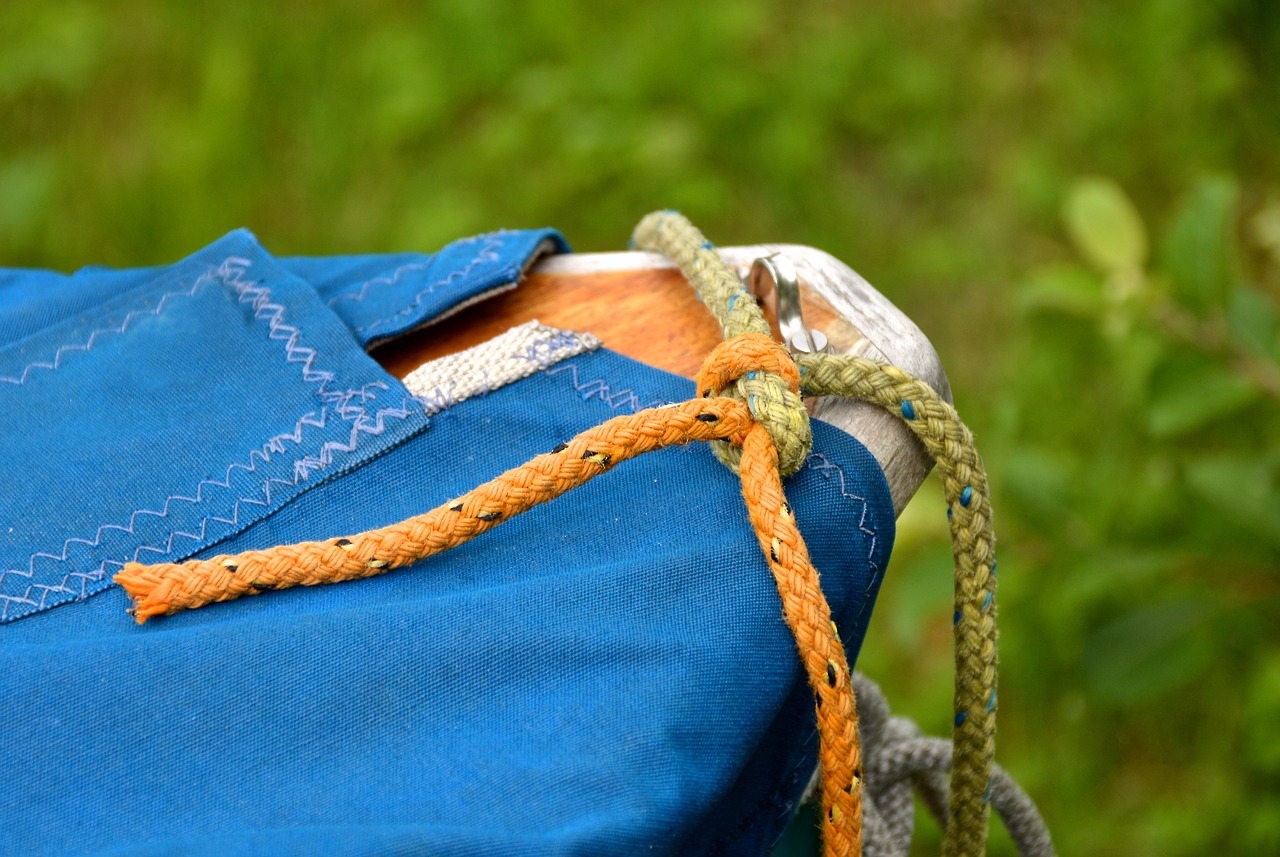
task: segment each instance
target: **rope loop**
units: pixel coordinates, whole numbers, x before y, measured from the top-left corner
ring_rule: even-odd
[[[790,391],[798,395],[800,390],[800,374],[796,363],[782,346],[772,339],[761,334],[747,333],[719,343],[704,360],[695,378],[696,389],[703,398],[718,395],[732,383],[760,371],[771,372],[781,377]]]
[[[741,279],[722,261],[713,246],[691,222],[674,211],[662,211],[647,215],[635,229],[633,240],[636,247],[663,254],[677,264],[693,286],[698,296],[720,323],[727,342],[769,342],[770,349],[757,344],[760,366],[742,362],[731,389],[727,384],[716,385],[717,391],[747,404],[753,415],[764,425],[778,450],[780,472],[785,478],[803,467],[813,444],[808,414],[802,403],[798,383],[792,381],[796,366],[784,349],[773,341],[769,325],[754,297],[747,291]],[[736,473],[740,471],[741,449],[719,441],[711,444],[718,459]]]
[[[956,668],[950,813],[944,850],[945,857],[974,857],[985,852],[997,709],[994,539],[985,474],[971,434],[953,409],[926,384],[898,367],[848,355],[816,354],[799,357],[805,395],[859,398],[876,404],[902,419],[926,446],[942,477],[948,502],[955,566],[954,617]],[[663,253],[680,267],[701,299],[720,323],[727,341],[713,351],[698,374],[698,392],[725,390],[725,395],[746,402],[753,417],[766,428],[778,451],[780,472],[785,476],[802,466],[810,447],[808,416],[795,390],[779,372],[794,363],[771,339],[769,326],[756,302],[702,234],[686,218],[671,210],[645,216],[633,235],[636,246]],[[720,460],[738,471],[742,450],[712,444]],[[854,837],[827,837],[829,855],[860,838],[861,830]],[[826,781],[833,772],[823,757],[824,807],[834,809]],[[732,389],[725,389],[727,380],[736,378]],[[758,339],[770,339],[769,348]],[[848,817],[844,828],[856,822]]]
[[[785,477],[803,467],[811,448],[811,436],[807,413],[800,398],[800,376],[798,368],[788,352],[770,337],[757,333],[744,333],[722,342],[707,356],[696,378],[698,394],[704,397],[722,394],[745,403],[753,416],[763,425],[777,450],[780,470]],[[719,459],[737,473],[741,471],[741,448],[722,443],[716,451]]]

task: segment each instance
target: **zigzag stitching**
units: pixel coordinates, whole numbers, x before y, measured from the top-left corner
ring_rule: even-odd
[[[874,554],[878,535],[876,531],[866,526],[866,521],[870,513],[869,504],[865,498],[847,491],[845,474],[840,465],[830,461],[824,454],[814,452],[808,457],[807,466],[821,475],[830,482],[833,469],[839,481],[839,491],[842,497],[860,503],[862,507],[862,511],[858,525],[860,532],[871,537],[868,555],[868,565],[874,571],[879,569],[874,560]]]
[[[325,392],[320,394],[323,401],[332,403],[335,409],[344,420],[358,418],[365,413],[364,408],[360,405],[350,405],[351,400],[358,397],[361,402],[367,402],[377,398],[378,393],[369,393],[370,389],[386,390],[387,386],[384,382],[377,381],[367,384],[359,390],[346,390],[338,392]]]
[[[370,287],[374,285],[392,285],[399,281],[404,274],[413,271],[428,269],[435,257],[433,255],[427,257],[426,261],[406,264],[395,269],[392,274],[393,275],[373,278],[364,282],[357,293],[346,293],[333,297],[325,304],[332,308],[339,300],[348,300],[354,302],[362,302],[365,298]]]
[[[389,416],[399,419],[406,417],[412,412],[406,407],[413,397],[403,397],[400,408],[384,408],[377,411],[371,424],[363,409],[353,425],[347,443],[343,444],[337,441],[328,441],[323,444],[318,456],[307,455],[295,463],[295,482],[308,478],[312,472],[328,466],[332,461],[334,452],[353,452],[358,445],[360,433],[376,436],[385,432],[384,418]]]
[[[457,405],[460,401],[454,393],[458,383],[454,377],[447,380],[448,390],[442,385],[437,385],[434,391],[420,394],[414,397],[427,415],[433,416],[448,410]],[[484,396],[491,392],[488,384],[487,373],[482,367],[481,372],[486,385],[479,395]]]
[[[298,346],[300,332],[297,328],[284,323],[285,308],[279,304],[271,303],[271,289],[244,282],[243,277],[251,261],[231,256],[218,267],[218,275],[236,291],[239,303],[252,305],[255,319],[268,321],[268,339],[285,342],[286,362],[302,363],[302,375],[304,380],[310,383],[320,382],[316,393],[323,395],[329,382],[335,377],[331,372],[314,370],[313,365],[317,355],[314,349]]]
[[[335,392],[325,390],[334,373],[313,370],[316,353],[314,349],[298,346],[299,330],[284,323],[284,307],[270,302],[271,290],[242,281],[252,261],[238,257],[229,257],[217,269],[217,276],[236,290],[239,302],[253,304],[255,318],[268,320],[268,339],[285,342],[286,362],[301,362],[304,381],[319,383],[316,393],[329,402],[344,420],[355,420],[347,445],[331,441],[323,444],[319,456],[305,456],[295,463],[293,481],[270,476],[262,485],[264,500],[258,500],[247,495],[234,502],[232,519],[207,515],[200,521],[200,535],[178,530],[170,531],[164,550],[150,545],[141,545],[134,551],[134,562],[145,551],[166,555],[172,552],[173,541],[179,535],[198,541],[204,540],[209,519],[237,525],[241,503],[263,506],[271,505],[271,483],[294,487],[300,481],[332,462],[334,452],[352,452],[358,444],[360,434],[381,435],[385,430],[385,417],[403,419],[411,413],[406,406],[410,399],[404,397],[399,408],[379,408],[371,425],[364,406],[350,404],[354,398],[364,402],[377,397],[370,389],[388,389],[384,382],[371,382],[360,389]],[[0,570],[0,584],[11,573],[29,578],[34,577],[34,559],[46,558],[61,562],[67,561],[70,544],[77,543],[98,547],[105,530],[117,530],[132,534],[139,514],[167,518],[171,501],[204,502],[203,485],[229,487],[232,470],[256,471],[258,457],[264,463],[271,461],[269,452],[283,453],[285,439],[300,443],[303,424],[325,427],[327,408],[316,423],[313,410],[298,420],[293,432],[275,436],[258,449],[250,450],[247,466],[236,462],[228,467],[223,483],[204,479],[197,485],[196,498],[174,495],[166,499],[163,511],[141,509],[131,514],[128,526],[106,524],[99,527],[93,541],[76,537],[65,540],[61,556],[42,552],[31,554],[27,573],[17,569]],[[57,586],[31,583],[21,597],[1,593],[0,622],[8,621],[8,609],[15,603],[44,608],[50,593],[75,593],[66,584],[73,576],[81,578],[80,597],[87,597],[86,585],[103,579],[107,564],[124,566],[117,561],[104,559],[93,572],[69,572]],[[32,589],[43,590],[39,603],[31,598]],[[200,283],[211,278],[206,273],[188,293],[192,295]]]
[[[180,536],[195,541],[203,541],[207,533],[207,525],[210,520],[233,524],[238,522],[239,503],[244,502],[262,506],[270,505],[269,484],[273,482],[291,487],[331,463],[334,452],[353,452],[358,445],[360,434],[381,435],[385,430],[385,417],[404,418],[411,412],[405,407],[413,398],[404,397],[401,408],[384,408],[377,411],[372,421],[362,412],[352,430],[349,443],[325,442],[319,456],[306,456],[295,464],[295,476],[292,481],[271,477],[263,485],[267,495],[264,502],[244,496],[237,501],[235,519],[230,520],[210,515],[200,520],[200,531],[196,534],[177,529],[170,533],[164,548],[147,545],[137,546],[131,561],[138,562],[143,551],[164,556],[172,553],[175,539]],[[69,572],[58,585],[31,583],[21,597],[0,594],[0,599],[5,601],[4,609],[0,613],[0,621],[7,619],[7,611],[11,603],[28,604],[43,609],[50,594],[59,593],[75,594],[75,590],[67,587],[67,581],[74,577],[81,578],[80,597],[86,597],[85,588],[89,582],[98,582],[104,577],[108,565],[123,567],[124,563],[104,558],[96,570],[89,572]],[[108,524],[99,530],[99,538],[104,528],[119,529],[132,533],[132,518],[130,529]],[[31,598],[32,590],[41,590],[41,598],[38,603]],[[67,542],[75,541],[91,544],[84,539],[72,539]],[[140,510],[138,513],[158,514],[149,510]],[[60,558],[50,554],[38,554],[53,559]],[[202,484],[220,484],[206,480]],[[66,561],[64,544],[64,555],[61,560]]]
[[[204,502],[203,491],[205,486],[230,489],[232,472],[238,469],[250,473],[255,472],[259,462],[268,463],[271,459],[270,452],[282,453],[284,439],[300,443],[303,425],[310,425],[323,428],[327,421],[325,411],[316,421],[313,410],[297,421],[293,432],[274,436],[260,448],[250,451],[247,465],[236,461],[227,467],[223,481],[204,479],[197,484],[195,496],[175,495],[166,498],[162,510],[140,509],[131,513],[127,526],[110,523],[101,525],[92,539],[72,537],[65,540],[60,555],[40,551],[30,556],[28,570],[10,569],[0,571],[0,583],[9,573],[31,578],[35,575],[34,561],[41,558],[64,562],[68,560],[68,550],[72,544],[82,544],[92,548],[100,546],[105,531],[118,531],[133,535],[138,518],[145,515],[160,518],[168,518],[171,504],[176,501],[198,504]],[[270,482],[290,485],[297,484],[271,477],[264,484],[267,499],[261,501],[245,496],[236,501],[232,520],[215,517],[216,521],[233,524],[238,522],[239,503],[246,502],[256,505],[270,505]]]
[[[354,302],[362,302],[365,298],[370,287],[376,284],[392,285],[398,281],[403,274],[411,271],[428,269],[438,254],[430,254],[424,262],[409,263],[399,267],[393,271],[390,277],[383,276],[370,279],[361,284],[358,292],[349,292],[338,295],[330,299],[326,305],[332,307],[340,300],[350,300]],[[451,246],[457,247],[468,246],[489,236],[485,235],[479,235],[459,240]]]
[[[550,358],[558,349],[578,346],[582,340],[580,336],[571,332],[558,330],[554,333],[533,341],[522,351],[515,352],[510,356],[517,357],[522,357],[528,361],[538,363],[544,370],[550,366]]]
[[[428,269],[438,254],[431,254],[425,261],[406,264],[395,269],[390,276],[383,276],[370,279],[361,284],[358,292],[347,292],[336,296],[327,301],[327,306],[332,307],[340,300],[349,300],[355,302],[362,302],[365,298],[370,287],[379,284],[391,285],[397,282],[403,274],[411,271]],[[506,229],[495,232],[462,239],[455,242],[449,246],[456,247],[469,246],[483,239],[507,234]]]
[[[125,333],[136,319],[147,316],[159,316],[167,306],[172,297],[193,296],[200,287],[211,279],[210,274],[205,273],[188,289],[181,289],[165,293],[154,309],[146,310],[134,310],[129,312],[120,326],[95,329],[84,343],[64,345],[58,348],[52,362],[33,361],[25,366],[20,376],[0,376],[0,383],[20,386],[25,384],[31,372],[36,369],[55,371],[60,368],[62,356],[66,353],[77,351],[88,352],[96,345],[100,336]]]
[[[483,264],[500,260],[502,256],[497,252],[503,245],[502,236],[509,234],[505,232],[497,232],[476,237],[472,240],[488,239],[486,244],[464,268],[453,271],[442,279],[435,281],[416,295],[413,303],[391,316],[377,320],[365,326],[355,329],[354,333],[362,334],[383,326],[391,324],[415,311],[426,297],[439,288],[447,286],[456,280],[470,275],[475,268]]]
[[[656,400],[646,404],[642,403],[631,388],[614,391],[605,378],[598,378],[585,382],[581,382],[577,366],[573,362],[546,369],[544,373],[549,376],[554,376],[566,371],[571,373],[570,382],[584,401],[596,398],[602,401],[614,410],[624,406],[628,407],[634,413],[642,409],[663,406],[664,402]]]
[[[380,435],[386,431],[386,417],[403,419],[411,413],[407,406],[413,397],[404,397],[399,408],[380,408],[371,420],[363,408],[347,409],[358,412],[347,444],[331,441],[324,443],[318,456],[307,455],[295,463],[293,480],[269,477],[262,485],[266,499],[258,500],[245,495],[236,501],[232,520],[210,515],[201,520],[199,534],[176,529],[170,533],[163,549],[150,545],[139,545],[131,560],[137,562],[143,551],[163,555],[172,553],[174,541],[179,535],[198,542],[206,538],[208,520],[237,525],[241,502],[264,507],[271,504],[270,483],[294,487],[331,463],[335,452],[352,452],[358,447],[360,434]],[[51,593],[76,593],[66,583],[73,577],[81,577],[80,598],[87,597],[86,588],[88,583],[102,581],[108,565],[123,567],[124,563],[104,558],[96,569],[90,572],[69,572],[58,585],[31,583],[22,596],[0,594],[4,606],[0,613],[0,622],[8,620],[8,609],[13,604],[24,604],[43,609]],[[67,561],[67,547],[74,541],[97,547],[104,529],[115,529],[131,533],[137,514],[146,514],[167,517],[168,505],[167,501],[164,515],[148,510],[140,510],[132,515],[129,528],[113,525],[99,527],[98,540],[94,542],[82,539],[69,539],[64,545],[62,557],[44,553],[32,556],[30,574],[17,569],[0,572],[0,580],[10,572],[30,578],[34,572],[34,560],[37,556],[62,561]],[[39,602],[32,599],[30,594],[36,589],[43,591]],[[222,484],[204,479],[201,484]],[[263,456],[263,462],[270,461],[269,457]],[[360,391],[349,391],[360,396]],[[168,499],[191,499],[175,497]]]

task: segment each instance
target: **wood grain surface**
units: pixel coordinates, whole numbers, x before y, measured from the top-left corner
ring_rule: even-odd
[[[516,287],[469,307],[435,325],[396,340],[375,351],[374,356],[399,378],[428,360],[450,354],[491,339],[518,324],[534,319],[555,327],[592,333],[600,338],[608,348],[658,368],[692,378],[706,355],[721,339],[720,328],[677,269],[652,269],[581,274],[532,273]]]

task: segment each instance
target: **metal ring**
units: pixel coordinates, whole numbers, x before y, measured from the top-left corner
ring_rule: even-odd
[[[749,279],[750,290],[759,298],[767,294],[768,287],[772,286],[776,299],[776,314],[783,344],[793,353],[826,353],[829,349],[828,339],[819,331],[809,329],[803,320],[798,279],[794,266],[786,256],[780,253],[755,259],[750,270]]]

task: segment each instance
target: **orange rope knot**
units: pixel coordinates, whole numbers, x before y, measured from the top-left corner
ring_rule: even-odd
[[[716,346],[705,360],[696,377],[698,394],[704,397],[720,394],[743,401],[754,418],[763,425],[777,450],[780,471],[785,477],[798,471],[807,459],[811,448],[811,434],[807,413],[800,398],[800,372],[789,353],[769,336],[754,331],[732,337]],[[720,460],[734,471],[740,468],[741,451],[724,444],[713,444],[713,449]]]
[[[740,378],[749,377],[756,371],[772,372],[782,377],[792,393],[800,394],[800,376],[798,367],[784,347],[769,337],[755,333],[746,333],[719,343],[705,359],[695,378],[698,392],[704,398],[718,394]]]

